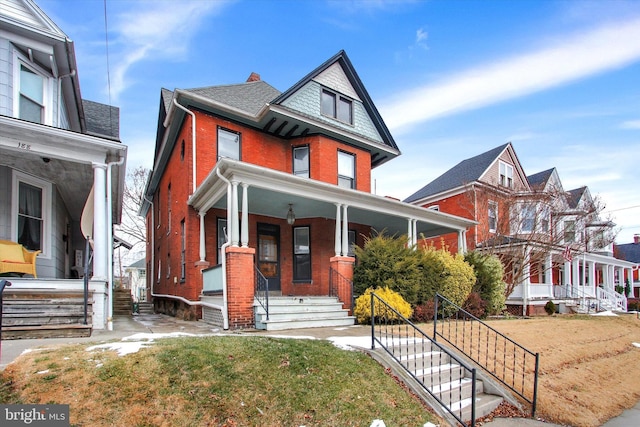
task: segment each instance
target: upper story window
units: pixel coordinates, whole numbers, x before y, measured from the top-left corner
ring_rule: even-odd
[[[353,104],[351,100],[327,89],[323,89],[321,99],[321,113],[326,116],[328,116],[349,124],[353,124]]]
[[[38,250],[42,251],[40,257],[46,258],[50,257],[50,243],[51,211],[51,184],[47,182],[31,176],[14,171],[12,208],[13,212],[13,223],[15,240],[26,248],[33,251]]]
[[[489,201],[488,206],[488,219],[489,231],[492,232],[496,232],[497,230],[498,214],[498,206],[497,202]]]
[[[299,147],[293,147],[293,174],[302,177],[309,178],[310,174],[309,165],[309,146],[303,146]]]
[[[35,70],[20,62],[19,80],[18,89],[18,112],[17,116],[21,119],[36,123],[45,124],[45,86],[46,78]]]
[[[338,186],[345,188],[355,189],[355,155],[341,151],[338,151]]]
[[[499,184],[509,188],[513,188],[513,166],[503,162],[499,162]]]
[[[236,132],[229,131],[219,127],[217,134],[217,146],[218,160],[222,157],[229,158],[235,160],[240,160],[240,134]]]
[[[568,220],[564,221],[564,241],[565,243],[569,243],[576,242],[576,224],[574,220]]]
[[[535,228],[536,211],[534,203],[533,205],[528,203],[521,206],[520,217],[520,232],[525,233],[530,233],[534,232]]]

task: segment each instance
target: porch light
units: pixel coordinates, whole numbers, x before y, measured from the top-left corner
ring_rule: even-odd
[[[288,225],[293,225],[295,221],[295,215],[292,208],[292,204],[289,204],[289,209],[286,217]]]

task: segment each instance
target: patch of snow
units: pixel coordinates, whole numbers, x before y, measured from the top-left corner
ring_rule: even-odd
[[[142,348],[148,347],[153,341],[142,342],[138,341],[139,342],[116,342],[104,344],[96,345],[87,348],[86,351],[92,351],[101,349],[112,350],[117,351],[119,356],[124,356],[128,354],[136,353]]]
[[[38,370],[37,374],[45,374],[50,372],[48,368],[47,370],[39,371]]]
[[[386,427],[386,426],[383,420],[375,419],[370,426],[371,427]]]
[[[633,346],[640,348],[640,343],[632,343]]]
[[[371,348],[371,336],[360,336],[358,337],[330,337],[326,339],[330,341],[336,346],[341,349],[348,350],[355,350],[356,347],[361,348]]]
[[[592,314],[592,316],[615,316],[617,317],[618,315],[609,310],[601,312]]]

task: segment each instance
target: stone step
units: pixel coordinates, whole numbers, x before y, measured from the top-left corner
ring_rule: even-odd
[[[87,337],[91,336],[92,326],[90,318],[87,325],[81,324],[57,325],[23,326],[2,327],[1,340],[27,339],[52,338],[83,337]]]
[[[277,330],[296,329],[320,327],[328,327],[351,326],[355,325],[355,317],[351,316],[340,316],[338,317],[332,317],[304,319],[276,320],[265,320],[260,322],[256,321],[256,329],[271,330]]]

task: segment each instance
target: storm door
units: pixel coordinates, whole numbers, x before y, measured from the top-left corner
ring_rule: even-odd
[[[279,226],[270,224],[258,224],[258,267],[260,271],[268,281],[269,291],[281,291],[280,274],[279,254],[280,238],[280,231]]]

